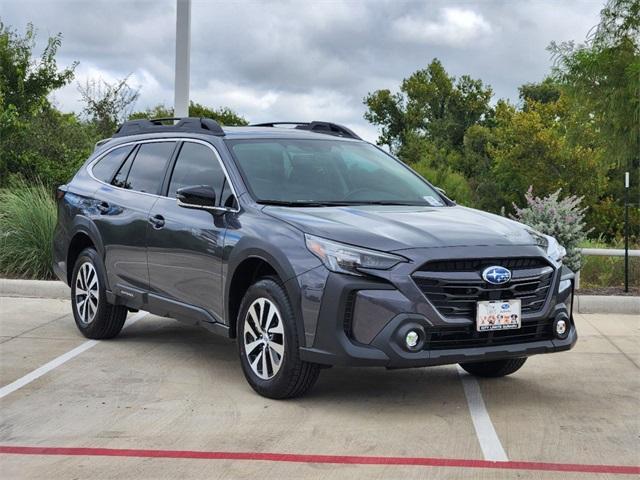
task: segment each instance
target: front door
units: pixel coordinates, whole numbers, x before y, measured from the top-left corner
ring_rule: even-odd
[[[222,252],[225,232],[224,217],[205,210],[189,209],[178,206],[175,196],[178,189],[198,185],[208,185],[214,189],[219,203],[226,175],[213,148],[207,144],[185,141],[179,150],[168,184],[167,195],[156,202],[150,213],[151,222],[147,231],[147,252],[151,292],[165,299],[205,310],[215,321],[222,322]]]

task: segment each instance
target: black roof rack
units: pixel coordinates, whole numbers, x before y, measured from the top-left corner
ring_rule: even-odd
[[[140,134],[151,133],[180,132],[186,132],[208,134],[224,137],[225,133],[220,125],[214,120],[208,118],[192,117],[186,117],[182,118],[166,118],[144,119],[131,120],[123,123],[112,137],[121,137]],[[173,121],[178,120],[176,124],[165,124],[162,122]]]
[[[360,140],[362,140],[357,134],[345,126],[329,122],[319,121],[314,121],[310,122],[271,122],[249,125],[255,127],[275,127],[279,125],[295,125],[294,129],[308,130],[313,132]]]

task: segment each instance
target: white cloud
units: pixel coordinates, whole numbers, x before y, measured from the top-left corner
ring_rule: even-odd
[[[464,46],[491,33],[492,29],[490,24],[480,14],[468,9],[453,7],[448,7],[440,10],[437,21],[433,20],[433,10],[429,10],[422,15],[406,15],[394,21],[392,26],[396,38],[403,41],[458,47]]]

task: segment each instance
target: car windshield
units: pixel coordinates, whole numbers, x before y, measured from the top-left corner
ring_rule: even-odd
[[[317,206],[373,204],[445,206],[445,202],[435,189],[401,163],[374,146],[366,143],[336,140],[260,139],[256,140],[229,140],[228,143],[246,182],[258,202],[268,204]]]

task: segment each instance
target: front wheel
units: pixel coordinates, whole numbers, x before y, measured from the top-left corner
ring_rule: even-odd
[[[521,368],[526,361],[526,357],[522,358],[504,359],[484,362],[462,363],[460,365],[464,370],[473,375],[483,377],[501,377],[512,374]]]
[[[237,321],[237,334],[240,360],[245,377],[253,389],[262,396],[275,399],[291,398],[303,395],[313,386],[319,375],[319,367],[314,364],[302,361],[300,357],[295,315],[287,294],[281,285],[270,278],[259,280],[250,287],[244,296]]]

